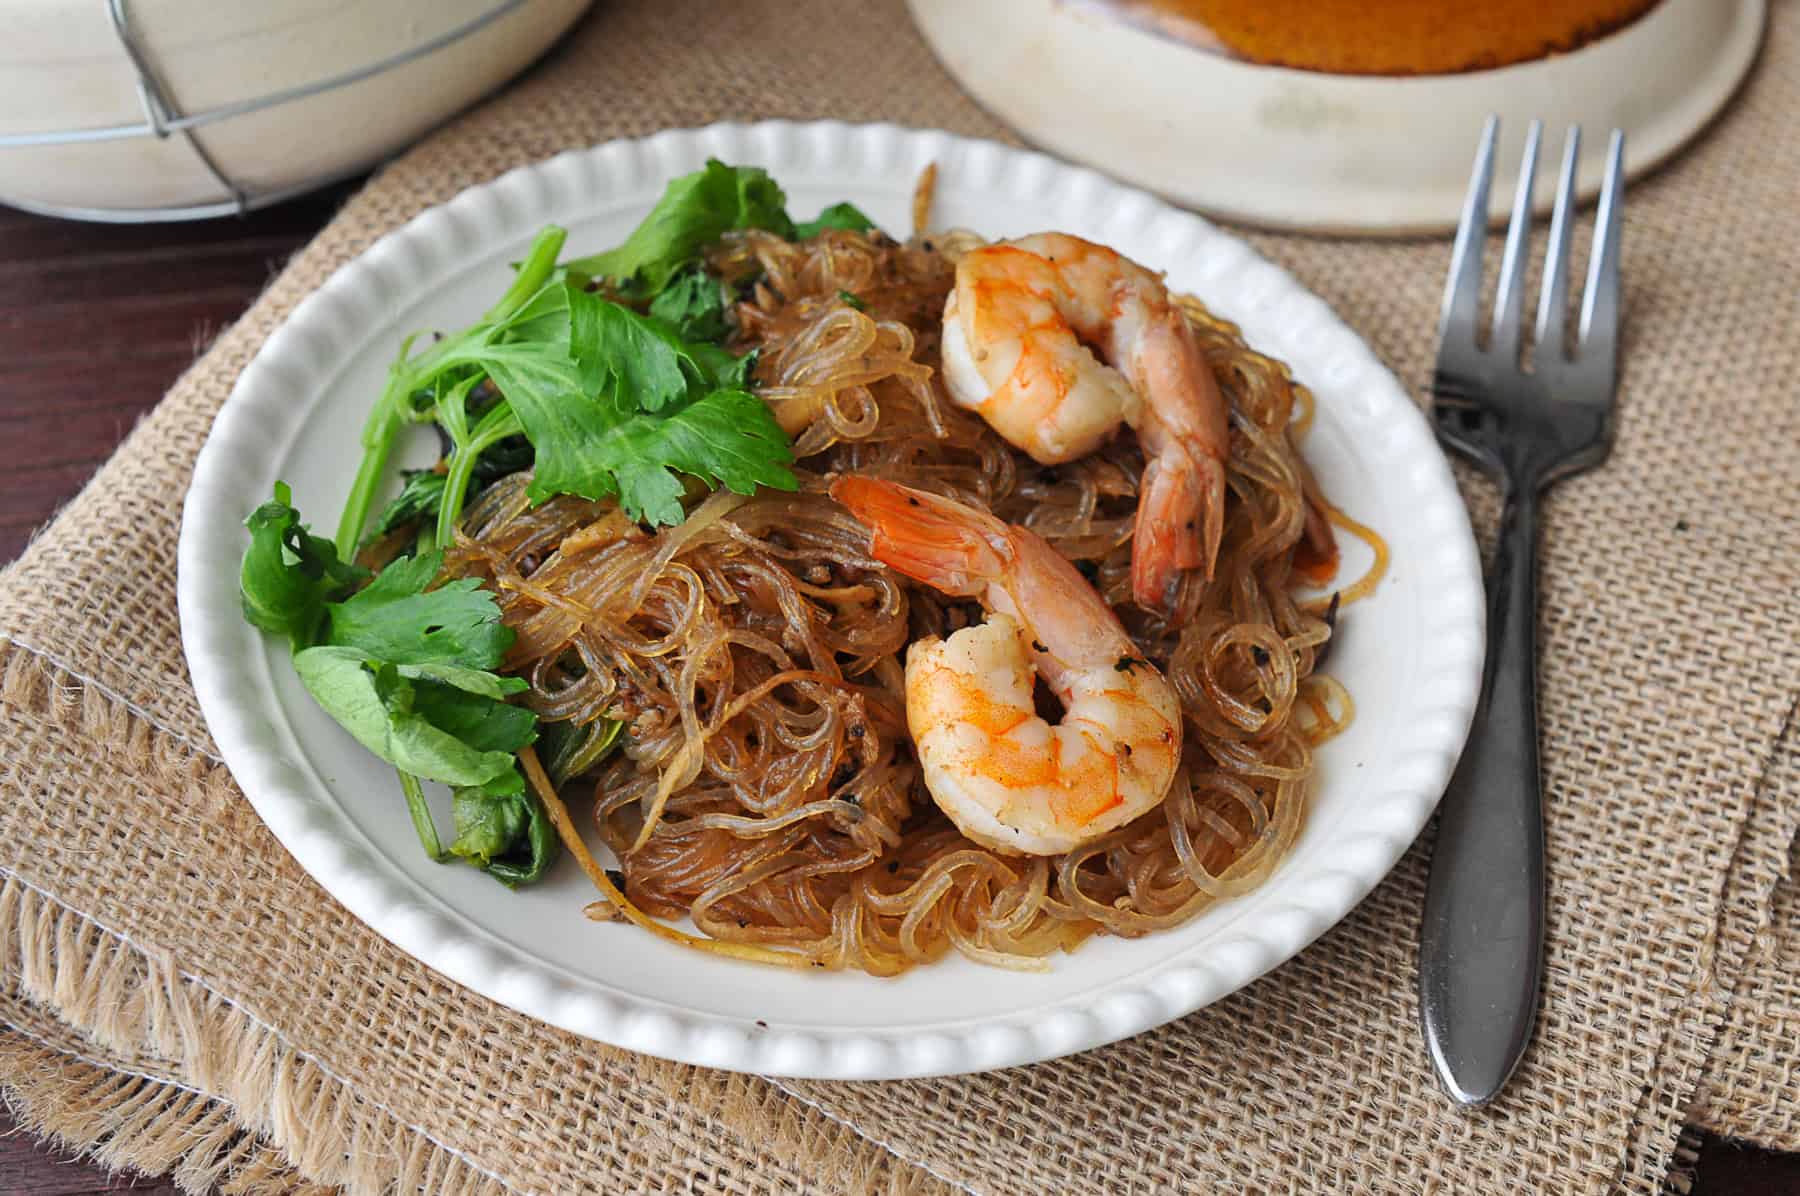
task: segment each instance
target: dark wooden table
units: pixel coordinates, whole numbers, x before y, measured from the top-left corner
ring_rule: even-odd
[[[76,493],[211,337],[243,311],[288,256],[324,225],[350,188],[343,187],[246,218],[181,225],[117,226],[79,224],[34,217],[0,208],[0,413],[0,445],[6,452],[0,471],[0,564],[22,553],[31,535]],[[104,1192],[176,1193],[168,1179],[118,1178],[13,1131],[0,1136],[0,1195],[68,1196]],[[1695,1196],[1800,1195],[1800,1156],[1775,1155],[1710,1138],[1703,1147]],[[14,1129],[0,1110],[0,1132]]]

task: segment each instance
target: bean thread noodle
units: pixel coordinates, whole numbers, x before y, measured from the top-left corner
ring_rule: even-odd
[[[831,230],[800,244],[758,231],[728,234],[707,259],[710,270],[738,284],[737,349],[757,351],[757,390],[794,441],[799,492],[693,494],[685,523],[653,533],[624,519],[615,506],[562,495],[533,508],[522,473],[494,482],[469,506],[445,570],[489,583],[517,637],[504,667],[531,682],[524,699],[548,728],[578,739],[617,719],[625,725],[621,749],[580,775],[551,777],[533,754],[526,770],[566,839],[580,840],[576,811],[620,860],[622,877],[608,878],[583,845],[576,854],[611,904],[634,919],[690,917],[700,936],[681,939],[745,959],[893,975],[956,952],[989,965],[1028,969],[1098,933],[1137,937],[1182,924],[1213,903],[1251,890],[1281,862],[1304,823],[1314,748],[1348,724],[1354,707],[1343,685],[1316,670],[1336,611],[1300,595],[1297,560],[1311,480],[1296,444],[1311,418],[1312,396],[1194,299],[1181,301],[1232,409],[1227,525],[1213,580],[1184,576],[1171,614],[1145,611],[1130,602],[1130,537],[1143,458],[1129,433],[1074,464],[1042,468],[947,398],[936,371],[940,314],[970,234],[921,235],[901,244],[881,234]],[[1034,529],[1081,568],[1178,691],[1187,725],[1183,763],[1166,801],[1147,815],[1061,858],[1010,857],[964,839],[931,802],[908,739],[902,683],[906,644],[978,621],[981,611],[895,574],[870,557],[867,531],[824,493],[840,473],[872,475],[952,496]],[[1376,548],[1376,569],[1338,592],[1347,603],[1371,589],[1387,559],[1379,537],[1325,504],[1329,518]]]

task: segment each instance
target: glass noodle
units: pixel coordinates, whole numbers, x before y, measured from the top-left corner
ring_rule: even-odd
[[[1217,900],[1250,890],[1283,859],[1304,821],[1314,748],[1351,718],[1350,695],[1316,668],[1331,631],[1323,605],[1297,597],[1296,559],[1311,481],[1295,447],[1297,417],[1310,418],[1310,395],[1196,301],[1182,301],[1233,410],[1227,529],[1213,581],[1187,576],[1170,618],[1130,604],[1130,536],[1143,458],[1129,433],[1077,463],[1046,469],[1010,447],[978,418],[949,404],[937,375],[939,323],[959,254],[979,241],[964,233],[896,242],[881,234],[833,230],[799,244],[759,231],[728,234],[707,262],[725,280],[755,279],[736,308],[739,351],[758,349],[757,389],[794,441],[800,492],[694,495],[687,521],[652,535],[611,506],[565,496],[531,507],[523,473],[490,485],[469,508],[446,555],[446,573],[489,581],[517,638],[503,668],[531,682],[524,699],[547,724],[564,723],[576,735],[622,720],[622,749],[582,776],[549,778],[532,762],[533,781],[559,786],[554,809],[582,811],[622,862],[622,888],[634,916],[690,917],[701,933],[739,954],[890,976],[955,951],[987,963],[1026,968],[1099,932],[1135,937],[1180,924]],[[1007,856],[964,839],[934,805],[921,780],[904,720],[903,667],[907,644],[978,621],[981,611],[893,573],[868,556],[868,531],[824,494],[831,476],[859,473],[953,496],[1032,528],[1080,565],[1179,693],[1188,725],[1184,764],[1165,803],[1136,821],[1060,859]]]

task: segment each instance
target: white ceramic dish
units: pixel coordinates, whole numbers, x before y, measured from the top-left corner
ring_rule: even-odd
[[[0,40],[0,203],[76,218],[122,222],[200,218],[266,205],[367,168],[519,72],[569,27],[590,0],[261,0],[252,4],[223,4],[194,0],[5,0],[5,37]],[[155,135],[126,37],[167,108],[165,137]],[[184,130],[183,118],[205,122]]]
[[[661,1056],[740,1071],[836,1078],[881,1078],[956,1072],[1027,1063],[1117,1040],[1213,1002],[1290,957],[1343,916],[1384,876],[1432,812],[1466,734],[1481,669],[1483,609],[1480,573],[1465,511],[1421,414],[1371,352],[1324,304],[1229,234],[1091,172],[994,144],[886,126],[768,123],[673,132],[566,154],[466,192],[383,239],[302,303],[245,370],[200,456],[184,513],[179,556],[182,633],[195,685],[214,737],[240,785],[272,830],[323,887],[379,933],[440,972],[520,1011],[593,1038]],[[1348,612],[1331,663],[1358,701],[1354,727],[1323,749],[1313,813],[1293,853],[1263,887],[1174,931],[1137,941],[1096,939],[1043,974],[1009,973],[952,959],[896,979],[764,969],[684,950],[627,927],[585,921],[586,881],[566,859],[547,883],[514,895],[470,869],[430,864],[419,851],[393,775],[312,706],[282,650],[242,621],[236,586],[245,515],[285,478],[317,527],[332,525],[356,465],[355,436],[404,331],[466,324],[505,287],[511,262],[544,221],[568,226],[573,251],[617,244],[675,175],[698,168],[709,155],[768,167],[802,215],[848,197],[890,228],[905,229],[914,177],[927,162],[939,162],[938,220],[1003,236],[1050,227],[1088,235],[1158,267],[1242,325],[1251,342],[1287,360],[1320,400],[1308,450],[1329,493],[1389,538],[1396,566],[1375,597]]]
[[[1639,21],[1570,53],[1499,69],[1428,77],[1347,76],[1260,66],[1208,52],[1119,21],[1098,3],[1064,0],[908,0],[915,19],[941,61],[971,95],[1033,142],[1204,211],[1257,224],[1317,231],[1398,234],[1449,230],[1457,224],[1477,137],[1489,113],[1503,118],[1493,215],[1503,219],[1511,200],[1526,126],[1541,118],[1554,148],[1572,123],[1587,132],[1579,180],[1584,198],[1598,192],[1609,129],[1627,132],[1626,169],[1632,178],[1665,160],[1706,125],[1749,71],[1764,27],[1766,0],[1664,0]],[[1556,179],[1540,171],[1538,208],[1548,211]]]

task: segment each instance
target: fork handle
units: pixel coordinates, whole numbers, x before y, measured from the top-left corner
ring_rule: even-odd
[[[1499,1092],[1524,1052],[1534,1023],[1542,965],[1545,897],[1543,821],[1536,704],[1536,545],[1538,490],[1530,481],[1512,488],[1504,504],[1490,593],[1487,668],[1471,736],[1443,800],[1423,912],[1419,965],[1419,993],[1424,1036],[1436,1070],[1452,1096],[1464,1104],[1484,1104]]]

